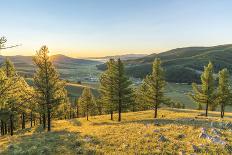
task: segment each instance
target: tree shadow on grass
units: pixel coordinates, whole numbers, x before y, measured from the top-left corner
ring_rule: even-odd
[[[52,155],[54,154],[59,155],[63,155],[70,154],[68,155],[85,154],[97,154],[96,150],[92,149],[86,147],[85,144],[88,143],[94,146],[100,144],[101,142],[99,139],[93,136],[87,135],[82,136],[81,137],[80,132],[76,131],[77,132],[70,132],[65,130],[48,132],[43,131],[39,125],[32,134],[28,135],[21,135],[17,137],[15,137],[15,140],[10,143],[6,149],[1,152],[1,154],[6,155],[38,155],[36,154],[43,155]]]

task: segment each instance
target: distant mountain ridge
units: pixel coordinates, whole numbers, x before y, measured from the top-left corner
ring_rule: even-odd
[[[61,75],[61,77],[68,79],[76,77],[76,74],[80,72],[81,72],[82,76],[83,76],[86,74],[90,74],[88,70],[90,68],[96,67],[95,66],[102,63],[103,62],[92,60],[80,59],[69,57],[64,55],[58,54],[59,55],[54,55],[50,56],[50,58],[54,65]],[[31,77],[33,76],[35,69],[35,67],[33,61],[33,56],[25,56],[17,55],[15,56],[7,56],[7,58],[9,58],[14,64],[18,72],[22,75],[28,76]],[[6,57],[6,56],[4,56],[0,55],[0,66],[4,61]]]
[[[93,57],[90,59],[116,59],[120,58],[122,60],[131,60],[136,59],[147,56],[147,54],[125,54],[123,55],[115,55],[111,56],[97,57]]]
[[[162,59],[162,65],[166,72],[166,79],[171,82],[179,82],[183,83],[200,82],[200,74],[204,67],[211,60],[214,65],[214,71],[217,73],[220,69],[224,68],[228,68],[232,73],[232,44],[226,44],[228,45],[223,45],[208,47],[192,47],[178,48],[164,52],[156,54],[156,53],[140,58],[132,60],[127,60],[123,62],[126,64],[126,71],[129,76],[140,78],[144,78],[147,74],[151,73],[152,67],[152,63],[156,57]],[[102,64],[103,65],[98,65],[98,69],[104,70],[106,66]]]
[[[87,64],[91,63],[94,64],[99,64],[100,62],[98,61],[83,59],[74,58],[70,57],[60,54],[55,54],[57,55],[52,55],[50,56],[50,60],[55,63],[76,63],[81,65],[83,64]],[[0,55],[0,62],[4,61],[4,60],[6,57],[10,59],[12,62],[17,63],[24,63],[33,64],[33,56],[24,56],[20,55],[10,56],[4,56]]]

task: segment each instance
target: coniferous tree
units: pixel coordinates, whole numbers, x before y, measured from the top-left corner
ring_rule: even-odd
[[[230,104],[231,104],[231,91],[229,77],[230,79],[229,75],[229,71],[226,69],[224,69],[219,72],[219,77],[218,94],[218,103],[220,104],[221,108],[221,118],[223,118],[224,117],[225,107]]]
[[[83,114],[85,114],[87,120],[89,120],[89,115],[91,115],[95,114],[96,109],[96,105],[94,97],[92,93],[91,92],[90,88],[86,87],[83,90],[82,94],[79,99],[80,106]]]
[[[114,66],[116,62],[115,63],[114,59],[110,59],[107,63],[107,70],[103,73],[101,74],[100,79],[100,98],[101,98],[105,108],[110,114],[111,118],[112,121],[113,119],[113,113],[115,109],[116,111],[116,101],[114,96],[115,92],[114,88],[113,87],[115,81],[114,80],[113,74],[112,69],[113,71],[113,66]]]
[[[154,106],[152,106],[153,104],[147,101],[146,96],[147,88],[144,82],[142,82],[142,83],[137,89],[136,87],[135,94],[135,99],[136,105],[137,105],[139,110],[147,110],[152,108]]]
[[[215,106],[214,101],[216,96],[215,95],[214,88],[214,84],[213,69],[213,65],[210,61],[207,67],[206,65],[204,68],[204,71],[201,76],[201,87],[197,87],[199,86],[195,83],[192,84],[193,90],[193,94],[190,95],[194,101],[200,104],[205,104],[206,106],[205,111],[205,115],[207,118],[208,114],[208,110],[210,106],[213,109]]]
[[[39,102],[41,110],[43,117],[43,123],[45,128],[46,118],[47,115],[47,128],[49,132],[51,129],[51,116],[52,110],[64,101],[67,97],[67,93],[65,89],[65,82],[60,79],[58,74],[53,65],[48,55],[49,52],[47,47],[43,46],[37,53],[33,60],[37,68],[34,78],[34,83],[37,96],[38,104]]]
[[[121,115],[122,111],[128,109],[131,104],[134,101],[132,100],[133,92],[131,86],[132,82],[129,79],[125,74],[124,66],[121,60],[119,58],[115,64],[116,65],[113,65],[112,69],[113,85],[112,85],[114,92],[114,96],[113,94],[115,101],[116,105],[115,105],[118,111],[118,121],[121,121]]]
[[[164,88],[166,83],[164,77],[164,72],[161,66],[161,60],[157,58],[154,62],[153,65],[152,74],[147,76],[147,77],[143,80],[146,90],[145,94],[144,92],[145,98],[147,102],[152,104],[154,108],[155,114],[154,113],[154,118],[157,118],[157,114],[158,108],[161,103],[165,103],[164,92]]]

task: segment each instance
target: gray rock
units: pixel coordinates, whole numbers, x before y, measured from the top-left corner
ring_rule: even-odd
[[[213,142],[215,144],[226,145],[226,142],[220,139],[220,137],[216,136],[214,137],[213,137],[210,139],[212,143]]]
[[[196,152],[200,152],[201,151],[199,147],[195,145],[192,145],[192,147],[195,153]]]
[[[90,142],[92,139],[89,137],[85,137],[84,140],[86,142]]]
[[[165,136],[161,135],[158,140],[158,141],[163,142],[169,141],[168,140]]]
[[[177,154],[181,155],[185,155],[186,154],[185,151],[182,151]]]
[[[214,128],[211,130],[212,133],[219,136],[223,134],[218,130]]]
[[[160,126],[161,125],[157,122],[154,122],[155,127],[156,126]]]
[[[161,131],[157,129],[156,129],[152,131],[155,133],[157,133]]]
[[[207,129],[203,127],[204,128],[201,128],[202,133],[203,132],[206,132],[207,130]]]
[[[180,139],[187,137],[183,134],[180,134],[176,137]]]
[[[203,133],[200,133],[199,138],[211,139],[210,138],[212,137],[205,132],[201,132]]]
[[[9,144],[7,148],[10,150],[14,149],[14,145],[13,144]]]

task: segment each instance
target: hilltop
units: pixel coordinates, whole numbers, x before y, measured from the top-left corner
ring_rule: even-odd
[[[222,119],[219,119],[219,112],[210,112],[210,117],[199,116],[203,111],[176,109],[159,109],[159,118],[154,121],[153,115],[153,111],[144,111],[123,113],[123,122],[111,121],[109,119],[110,115],[104,115],[91,117],[89,122],[84,118],[67,120],[61,120],[53,121],[53,131],[49,133],[43,131],[39,125],[34,128],[27,128],[23,130],[18,130],[16,135],[12,137],[4,136],[0,138],[0,154],[68,154],[72,155],[77,154],[189,154],[193,153],[208,154],[230,154],[232,151],[232,137],[230,136],[232,132],[232,113],[226,113],[226,118]],[[115,118],[118,117],[116,113]]]
[[[232,71],[232,43],[227,45],[223,45],[208,47],[192,47],[178,48],[157,54],[156,53],[140,58],[132,60],[127,60],[123,62],[126,63],[126,68],[127,74],[134,77],[141,78],[145,77],[147,74],[151,72],[151,65],[155,58],[159,58],[162,60],[163,64],[162,64],[166,71],[166,75],[167,81],[172,82],[189,83],[194,82],[199,82],[200,78],[199,74],[200,74],[203,69],[204,65],[206,65],[209,61],[213,61],[215,73],[216,72],[225,67]],[[104,70],[106,66],[104,64],[96,66],[101,70]]]

